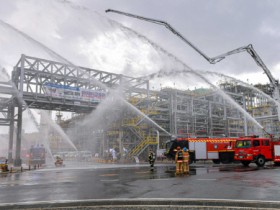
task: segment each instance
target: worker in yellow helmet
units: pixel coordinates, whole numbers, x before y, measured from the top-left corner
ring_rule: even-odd
[[[189,168],[190,158],[189,151],[185,146],[183,149],[183,173],[185,174],[189,174],[190,172],[189,173]]]
[[[179,175],[182,174],[183,170],[182,165],[183,167],[183,153],[180,147],[178,145],[177,150],[175,157],[176,169],[175,175]]]
[[[149,157],[148,157],[150,165],[150,170],[153,171],[154,169],[154,165],[156,157],[155,153],[151,150],[150,149]]]

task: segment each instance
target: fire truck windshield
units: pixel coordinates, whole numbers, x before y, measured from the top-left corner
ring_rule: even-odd
[[[237,140],[236,143],[235,147],[238,148],[247,148],[251,147],[251,141],[249,140]]]

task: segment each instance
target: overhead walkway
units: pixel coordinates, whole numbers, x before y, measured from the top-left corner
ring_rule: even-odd
[[[6,126],[10,125],[10,119],[11,121],[9,114],[9,106],[15,101],[13,101],[15,93],[15,91],[11,84],[8,82],[0,82],[0,120],[0,125],[2,126]]]

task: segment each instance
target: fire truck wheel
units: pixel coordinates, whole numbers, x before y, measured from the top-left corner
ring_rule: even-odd
[[[248,167],[248,166],[250,163],[250,161],[242,161],[240,162],[244,165],[242,166]]]
[[[220,164],[220,160],[218,159],[214,159],[211,161],[215,164]]]
[[[233,162],[234,157],[234,153],[232,152],[220,152],[219,154],[219,158],[221,162],[221,163],[226,164]]]
[[[265,158],[264,157],[260,155],[260,157],[259,155],[256,159],[256,162],[257,166],[261,167],[264,166],[265,162]]]

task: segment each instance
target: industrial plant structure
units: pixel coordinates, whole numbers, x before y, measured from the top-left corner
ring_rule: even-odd
[[[135,78],[108,72],[76,66],[69,64],[22,55],[19,61],[14,68],[11,82],[1,82],[0,91],[2,96],[0,102],[1,126],[9,126],[10,130],[9,149],[9,155],[12,159],[14,129],[16,132],[16,160],[20,165],[20,159],[22,120],[22,114],[24,110],[32,109],[51,110],[57,112],[57,121],[79,150],[89,150],[102,156],[111,148],[116,148],[121,155],[128,160],[134,157],[139,157],[150,147],[164,148],[166,141],[175,136],[190,137],[209,137],[237,137],[251,134],[264,135],[266,134],[241,112],[233,104],[222,97],[216,89],[210,89],[180,90],[175,88],[163,87],[159,90],[151,90],[149,80],[141,78]],[[219,87],[263,126],[266,132],[279,136],[279,122],[276,104],[251,88],[242,86],[235,81],[225,80],[219,83]],[[58,149],[58,142],[62,142],[58,132],[50,127],[49,136],[49,141],[53,150],[64,149],[61,145]],[[272,97],[272,92],[269,85],[256,85],[264,92]],[[62,119],[62,112],[71,112],[73,117],[67,120]]]

